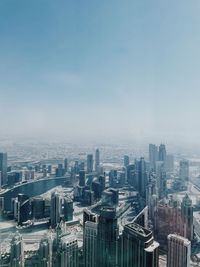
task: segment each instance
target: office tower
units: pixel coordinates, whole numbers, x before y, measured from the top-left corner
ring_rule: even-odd
[[[100,153],[99,149],[96,149],[95,154],[95,171],[98,172],[99,172],[100,162]]]
[[[67,237],[69,236],[65,236],[61,238],[61,263],[59,267],[79,267],[78,249],[78,243],[74,236]]]
[[[180,162],[179,177],[183,182],[188,181],[189,179],[189,161],[185,160],[181,160]]]
[[[24,258],[23,243],[22,236],[17,232],[13,237],[11,241],[10,261],[10,267],[24,267]]]
[[[129,164],[129,156],[128,155],[124,155],[124,166],[126,169]]]
[[[64,221],[72,221],[73,219],[73,210],[74,212],[73,206],[73,202],[71,198],[67,197],[63,197],[62,200],[62,217]]]
[[[117,220],[116,215],[116,210],[113,208],[105,207],[101,209],[99,219],[98,225],[97,242],[97,251],[99,252],[97,256],[97,266],[106,267],[114,267],[118,266],[118,244],[119,232]]]
[[[86,171],[83,170],[79,171],[79,186],[85,186],[85,172]]]
[[[159,149],[159,155],[158,159],[159,161],[163,161],[165,165],[166,161],[166,148],[164,144],[160,144]]]
[[[147,184],[148,180],[147,182],[147,176],[146,163],[144,159],[145,158],[140,158],[140,161],[138,163],[138,188],[140,196],[144,198],[145,200],[146,198],[146,194]]]
[[[27,195],[23,194],[18,194],[17,201],[17,219],[18,225],[22,225],[25,222],[30,219],[30,204],[29,197]]]
[[[158,159],[158,149],[156,145],[154,144],[149,144],[149,157],[150,169],[155,170],[156,162]]]
[[[136,168],[135,164],[129,164],[127,167],[127,181],[130,185],[134,186],[135,189],[138,189],[138,177],[137,175]]]
[[[159,199],[161,199],[165,197],[167,193],[166,190],[167,189],[166,186],[166,173],[164,165],[164,162],[162,161],[157,161],[156,164],[156,177],[157,185],[158,195]]]
[[[87,172],[90,173],[93,171],[93,156],[94,155],[90,154],[88,155],[87,156]]]
[[[50,246],[49,241],[47,236],[43,236],[45,237],[41,239],[39,247],[39,267],[50,267]]]
[[[51,197],[51,206],[50,215],[51,223],[51,227],[54,228],[60,223],[61,214],[60,209],[60,197],[58,193],[58,192],[54,191],[56,192],[52,192]]]
[[[172,234],[168,235],[168,246],[167,263],[167,267],[190,267],[191,246],[191,242],[187,239],[175,234]]]
[[[83,247],[84,263],[84,267],[92,267],[96,266],[97,260],[97,252],[98,254],[97,247],[97,228],[98,224],[94,222],[88,221],[85,222],[85,223],[83,235]]]
[[[56,177],[62,177],[64,174],[65,170],[63,168],[63,164],[58,164],[58,167],[56,169]]]
[[[0,186],[2,186],[6,184],[7,184],[7,153],[0,153],[0,165],[1,181]]]
[[[47,171],[50,175],[52,172],[52,165],[48,165],[47,170]]]
[[[102,192],[105,188],[106,184],[106,180],[105,173],[104,175],[100,175],[99,177],[99,181],[101,185],[102,189]]]
[[[193,210],[192,201],[187,194],[186,194],[182,201],[181,206],[181,212],[184,224],[184,234],[183,236],[191,241],[193,240],[194,233],[193,220]]]
[[[64,168],[66,174],[68,171],[68,159],[66,157],[64,160]]]
[[[111,170],[109,173],[109,186],[111,187],[115,187],[116,181],[117,183],[117,178],[118,174],[117,170]]]
[[[159,243],[156,242],[151,231],[144,228],[134,223],[132,223],[125,226],[124,229],[122,237],[123,251],[123,267],[158,267],[159,261]]]

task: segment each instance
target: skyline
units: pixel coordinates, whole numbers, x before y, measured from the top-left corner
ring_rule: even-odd
[[[152,142],[173,140],[175,142],[185,140],[199,143],[200,126],[198,125],[199,105],[198,100],[200,95],[198,73],[200,53],[199,49],[200,43],[199,33],[200,19],[199,15],[200,1],[161,1],[155,0],[128,1],[109,1],[94,2],[54,1],[7,1],[3,0],[0,4],[0,32],[1,36],[0,49],[0,105],[1,135],[5,136],[48,137],[65,137],[71,139],[95,139],[120,138],[125,140],[133,139],[153,139]]]

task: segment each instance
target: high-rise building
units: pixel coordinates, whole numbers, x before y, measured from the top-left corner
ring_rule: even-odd
[[[156,162],[158,159],[158,149],[156,145],[154,144],[149,144],[149,157],[150,169],[155,170]]]
[[[11,241],[10,261],[10,267],[24,267],[24,258],[23,243],[22,236],[17,232],[13,237]]]
[[[48,267],[52,266],[50,264],[50,248],[49,241],[47,236],[45,236],[45,237],[41,239],[39,247],[39,259],[40,263],[39,267]]]
[[[127,182],[131,185],[135,187],[135,189],[138,189],[138,178],[135,164],[129,164],[127,167],[126,172],[127,178]]]
[[[93,171],[93,155],[92,154],[88,154],[87,157],[87,172],[90,173]]]
[[[0,186],[2,186],[6,184],[7,184],[7,153],[0,153],[0,165],[1,181]]]
[[[186,194],[182,201],[181,206],[181,212],[184,224],[184,237],[190,240],[191,242],[193,239],[194,234],[193,217],[193,208],[192,201],[187,194]]]
[[[166,195],[166,173],[164,165],[164,162],[162,161],[157,161],[156,164],[156,179],[158,192],[158,196],[160,199],[165,197]]]
[[[122,242],[123,252],[122,250],[123,258],[123,267],[131,267],[135,266],[140,267],[158,267],[159,261],[159,243],[157,243],[154,239],[152,232],[149,230],[140,226],[140,225],[133,223],[132,223],[125,226],[124,229],[122,237]]]
[[[188,181],[189,179],[189,161],[185,160],[181,160],[180,163],[179,175],[180,179],[184,182],[184,181]]]
[[[54,228],[60,223],[61,213],[60,197],[58,191],[57,193],[56,191],[51,194],[51,208],[50,212],[51,222],[51,227]]]
[[[119,232],[117,220],[116,215],[116,210],[113,208],[105,207],[101,209],[99,219],[98,225],[97,242],[97,249],[98,253],[97,258],[97,266],[106,267],[114,267],[118,266],[118,242]]]
[[[66,157],[64,160],[64,168],[66,174],[68,171],[68,159]]]
[[[71,198],[67,197],[63,197],[61,201],[62,201],[62,216],[64,221],[72,221],[73,219],[73,210],[74,212],[73,206],[73,202]]]
[[[79,171],[79,186],[85,186],[85,172],[86,171],[83,170]]]
[[[160,144],[159,149],[159,155],[158,159],[159,161],[163,161],[165,165],[166,161],[166,148],[164,144]]]
[[[58,267],[79,267],[78,249],[78,243],[75,237],[69,236],[71,237],[65,236],[61,238],[61,265]]]
[[[129,164],[129,156],[128,155],[124,155],[124,166],[126,169]]]
[[[97,262],[97,252],[98,254],[97,247],[97,228],[98,224],[96,222],[86,221],[85,223],[83,237],[83,245],[84,263],[84,267],[92,267],[96,266]]]
[[[146,199],[147,182],[147,178],[148,176],[147,174],[146,163],[144,159],[145,158],[140,158],[140,161],[138,163],[138,187],[140,195],[145,199]]]
[[[187,239],[175,234],[172,234],[168,235],[168,248],[167,263],[167,267],[190,267],[191,246],[191,242]]]
[[[95,154],[95,171],[98,172],[99,172],[100,164],[100,153],[99,149],[96,149]]]

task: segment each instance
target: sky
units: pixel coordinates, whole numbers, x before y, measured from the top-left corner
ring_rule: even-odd
[[[70,138],[74,140],[120,138],[125,140],[146,138],[150,141],[176,141],[185,140],[200,143],[200,74],[200,0],[83,0],[0,0],[0,136],[22,136],[40,138]]]

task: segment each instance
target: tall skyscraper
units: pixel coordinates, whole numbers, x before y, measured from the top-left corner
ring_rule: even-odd
[[[179,175],[180,179],[184,182],[184,181],[188,181],[189,179],[189,161],[185,160],[181,160],[180,162]]]
[[[186,194],[182,201],[181,206],[181,212],[183,220],[184,226],[184,237],[190,240],[191,242],[193,239],[194,234],[193,217],[193,208],[192,201],[187,194]]]
[[[146,163],[144,159],[145,158],[140,158],[140,161],[138,163],[138,187],[140,195],[145,199],[146,199],[147,182],[148,175],[147,174]]]
[[[79,172],[79,185],[81,186],[85,186],[85,172],[86,171],[82,170],[80,171]]]
[[[123,267],[158,267],[159,261],[159,245],[160,244],[155,241],[154,240],[153,235],[151,231],[144,228],[134,223],[132,223],[125,226],[124,229],[122,237],[122,242],[123,252],[122,250],[123,258]]]
[[[93,171],[93,155],[92,154],[88,154],[87,157],[87,172],[90,173]]]
[[[70,198],[66,196],[64,197],[63,197],[61,201],[62,203],[62,216],[63,220],[67,222],[68,221],[72,221],[73,219],[73,210],[74,212],[73,205],[73,200]]]
[[[49,241],[47,236],[45,236],[45,237],[41,239],[39,247],[39,257],[40,263],[39,267],[50,267],[50,248]]]
[[[64,168],[66,174],[68,171],[68,159],[66,157],[64,160]]]
[[[6,184],[7,184],[7,153],[0,153],[0,165],[1,181],[0,186],[2,186]]]
[[[124,155],[124,167],[127,168],[129,164],[129,156],[128,155]]]
[[[78,243],[75,237],[69,236],[71,237],[65,236],[61,238],[61,265],[58,267],[79,267],[78,249]]]
[[[166,195],[166,173],[164,165],[164,162],[162,161],[157,161],[156,164],[156,179],[158,192],[158,196],[160,199],[165,197]]]
[[[158,159],[159,161],[163,161],[165,165],[166,161],[166,148],[164,144],[160,144],[159,149],[159,155]]]
[[[84,262],[84,267],[92,267],[96,266],[97,262],[97,253],[101,253],[97,251],[97,228],[98,224],[96,222],[86,221],[85,223],[83,237],[83,244]]]
[[[17,232],[13,237],[11,241],[10,261],[10,267],[24,267],[24,258],[23,243],[22,236]]]
[[[99,172],[100,164],[100,153],[99,149],[96,149],[95,154],[95,171],[98,172]]]
[[[158,159],[158,149],[156,145],[154,144],[149,144],[149,156],[150,168],[153,170],[155,170],[156,162]]]
[[[50,212],[51,222],[51,227],[54,228],[60,223],[61,213],[60,207],[61,209],[60,201],[60,197],[58,193],[59,192],[53,192],[51,195],[51,208]]]
[[[117,220],[116,215],[116,210],[113,208],[104,207],[106,208],[102,208],[100,213],[98,225],[97,244],[97,253],[98,251],[97,260],[97,266],[106,267],[114,267],[118,266],[118,242],[119,232]]]
[[[190,267],[190,263],[191,247],[191,242],[187,239],[175,234],[171,234],[169,235],[168,236],[168,248],[167,263],[167,267]]]

